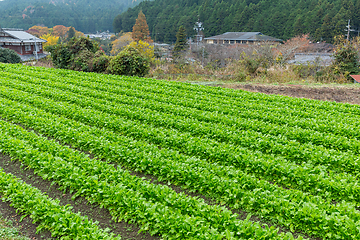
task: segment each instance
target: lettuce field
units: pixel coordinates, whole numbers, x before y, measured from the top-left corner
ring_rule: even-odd
[[[0,64],[0,154],[30,170],[48,185],[54,184],[73,199],[81,198],[108,211],[113,222],[125,222],[138,227],[135,236],[151,236],[155,239],[287,239],[360,239],[360,107],[356,105],[294,98],[212,87],[142,78],[84,73],[66,70]],[[92,216],[77,211],[69,204],[64,204],[5,168],[5,164],[0,165],[0,196],[24,218],[29,217],[38,224],[38,230],[50,231],[52,236],[63,239],[129,239],[120,233],[101,226]]]

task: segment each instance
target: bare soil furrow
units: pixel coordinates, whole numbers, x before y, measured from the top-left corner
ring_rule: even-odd
[[[71,198],[72,194],[61,192],[57,184],[51,184],[51,182],[43,179],[39,176],[35,174],[33,170],[25,167],[19,160],[13,160],[8,156],[0,153],[0,167],[3,168],[6,173],[11,173],[25,182],[39,189],[53,199],[59,199],[61,205],[72,204],[74,212],[79,212],[83,215],[88,217],[95,221],[98,221],[100,226],[103,228],[109,228],[113,233],[118,234],[124,239],[139,240],[151,240],[160,239],[160,236],[152,236],[148,233],[137,233],[141,229],[134,224],[129,224],[125,222],[115,222],[111,220],[111,216],[108,210],[101,208],[97,205],[93,204],[89,204],[87,200],[79,196],[74,202]],[[28,217],[24,219],[23,227],[19,230],[25,235],[35,239],[41,240],[50,238],[51,236],[50,232],[46,232],[35,235],[37,224],[32,224],[32,220]],[[0,206],[0,210],[4,217],[7,217],[12,220],[18,222],[21,215],[17,214],[13,208],[8,205],[10,204],[1,202]]]

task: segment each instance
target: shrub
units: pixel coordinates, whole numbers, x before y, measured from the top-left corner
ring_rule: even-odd
[[[333,65],[334,73],[340,73],[346,75],[355,74],[359,73],[359,58],[357,54],[357,52],[350,44],[348,45],[339,46],[333,56],[334,56],[334,61]]]
[[[94,56],[94,54],[87,49],[84,49],[78,53],[74,59],[73,66],[72,64],[71,69],[79,71],[83,71],[88,72],[90,69],[90,65]]]
[[[148,74],[149,70],[150,70],[149,61],[148,59],[142,56],[138,50],[130,46],[126,46],[118,55],[111,59],[110,64],[109,62],[108,72],[112,74],[122,75],[135,76],[143,76],[147,74]]]
[[[335,37],[335,41],[337,42],[337,46],[334,55],[333,53],[334,59],[332,66],[332,67],[334,74],[341,75],[345,76],[346,78],[351,79],[349,75],[352,74],[356,74],[360,72],[359,69],[359,58],[358,53],[355,48],[351,43],[346,40],[345,40],[340,37]]]
[[[110,58],[103,53],[104,52],[98,51],[95,55],[93,59],[90,67],[90,71],[92,72],[105,73],[109,65],[110,59]]]
[[[51,53],[51,55],[52,61],[55,67],[65,69],[71,68],[70,67],[73,57],[72,53],[69,50],[68,46],[65,45],[67,44],[60,44],[53,47],[49,47],[45,49]]]
[[[93,42],[89,39],[84,37],[78,38],[72,38],[69,42],[61,44],[54,46],[50,46],[45,49],[50,52],[54,66],[58,68],[69,69],[73,69],[83,71],[89,71],[89,65],[94,57],[94,54],[100,49],[97,42]]]
[[[132,42],[128,45],[138,50],[140,54],[150,62],[154,61],[155,60],[154,55],[154,47],[149,44],[148,42],[145,42],[141,40],[137,42]]]
[[[7,63],[19,63],[21,62],[21,58],[20,57],[14,50],[5,48],[0,48],[0,62]]]

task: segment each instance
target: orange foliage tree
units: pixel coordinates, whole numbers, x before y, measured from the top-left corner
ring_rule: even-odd
[[[39,26],[34,25],[36,26],[34,26],[30,28],[25,32],[27,32],[37,37],[39,37],[43,35],[49,34],[51,32],[51,28]]]
[[[131,36],[132,34],[129,32],[122,35],[117,39],[112,42],[112,46],[111,55],[117,55],[122,49],[124,47],[130,44],[133,40]]]
[[[134,26],[133,27],[132,37],[135,41],[139,41],[140,40],[148,42],[152,42],[152,41],[149,35],[149,28],[146,21],[146,18],[142,11],[140,11],[136,20],[136,22]]]
[[[37,37],[39,37],[45,39],[50,43],[46,45],[54,45],[55,41],[57,43],[59,39],[64,40],[67,36],[68,30],[69,32],[70,27],[66,27],[62,25],[57,25],[52,28],[45,27],[39,26],[34,26],[25,31]],[[80,37],[85,35],[81,32],[74,29],[75,33],[75,37]]]
[[[52,28],[53,30],[53,35],[61,38],[64,38],[70,27],[66,27],[62,25],[57,25]]]
[[[295,51],[300,52],[301,52],[310,46],[309,34],[302,34],[304,35],[297,36],[288,40],[283,44],[279,45],[277,49],[280,51],[279,54],[285,60],[289,59],[290,58],[294,55]]]

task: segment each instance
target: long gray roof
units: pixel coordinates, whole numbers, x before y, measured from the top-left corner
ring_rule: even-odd
[[[28,43],[34,43],[36,38],[36,42],[43,43],[47,42],[46,40],[42,39],[41,39],[26,32],[25,31],[13,30],[0,29],[0,32],[5,32],[5,33],[10,36],[2,37],[0,37],[0,42],[6,42],[21,43],[19,42]]]
[[[226,33],[219,35],[214,36],[206,38],[204,39],[207,40],[228,40],[247,41],[279,41],[279,42],[283,41],[283,40],[276,38],[270,36],[264,35],[260,32],[226,32]]]

